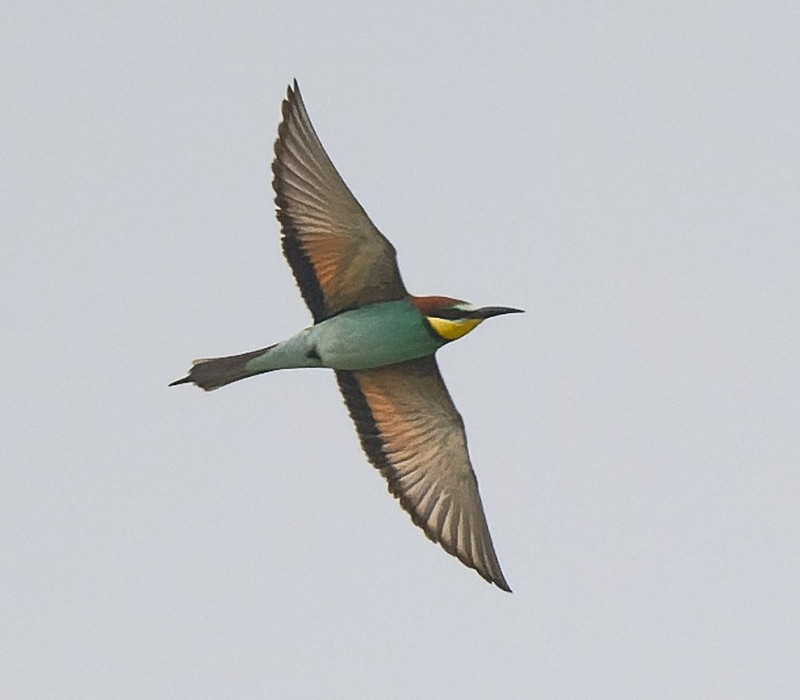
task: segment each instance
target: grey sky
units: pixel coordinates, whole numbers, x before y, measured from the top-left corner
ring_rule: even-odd
[[[800,195],[800,10],[797,3],[510,3],[470,7],[465,3],[75,3],[8,2],[0,11],[0,190],[3,438],[0,442],[0,690],[2,698],[531,697],[793,697],[800,694],[800,472]],[[285,87],[294,76],[331,158],[379,228],[395,243],[408,289],[524,308],[526,315],[496,319],[439,354],[443,375],[464,419],[495,546],[514,595],[503,594],[427,541],[402,512],[362,454],[331,372],[295,371],[260,377],[207,394],[190,388],[167,389],[195,357],[241,352],[283,339],[310,321],[280,250],[268,171]]]

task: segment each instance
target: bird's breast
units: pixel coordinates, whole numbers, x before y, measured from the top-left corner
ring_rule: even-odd
[[[414,359],[432,354],[447,341],[436,336],[426,322],[424,315],[409,302],[403,300],[375,304],[342,313],[311,327],[309,337],[323,365],[334,369],[349,370],[369,369]]]

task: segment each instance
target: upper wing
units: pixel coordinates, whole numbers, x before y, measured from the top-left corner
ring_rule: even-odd
[[[283,250],[316,323],[344,310],[373,303],[400,299],[407,295],[397,266],[395,249],[373,224],[337,172],[315,132],[295,81],[282,105],[283,120],[279,127],[272,170],[278,218],[282,226]]]
[[[411,361],[364,371],[336,371],[339,385],[358,431],[362,446],[371,462],[388,480],[389,489],[428,537],[503,590],[510,591],[495,554],[480,498],[476,479],[469,458],[463,422],[446,389],[434,357],[429,356]]]

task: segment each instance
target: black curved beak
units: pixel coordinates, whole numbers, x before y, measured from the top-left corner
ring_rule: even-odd
[[[473,312],[474,317],[484,319],[500,315],[512,313],[522,313],[525,311],[523,310],[515,308],[495,306],[488,307],[482,307],[477,309]]]

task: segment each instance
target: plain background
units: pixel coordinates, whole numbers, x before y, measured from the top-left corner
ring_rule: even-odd
[[[0,694],[4,699],[361,697],[714,698],[800,697],[799,421],[800,415],[800,6],[795,2],[559,2],[512,3],[134,2],[4,2],[0,12],[2,361],[0,365]],[[495,319],[439,354],[442,370],[464,419],[492,533],[513,595],[496,590],[424,538],[392,499],[362,453],[330,372],[300,371],[263,376],[208,395],[190,387],[166,388],[197,357],[243,352],[284,338],[310,322],[280,249],[268,168],[286,86],[295,76],[329,155],[380,229],[394,242],[409,289],[526,309],[525,315]]]

